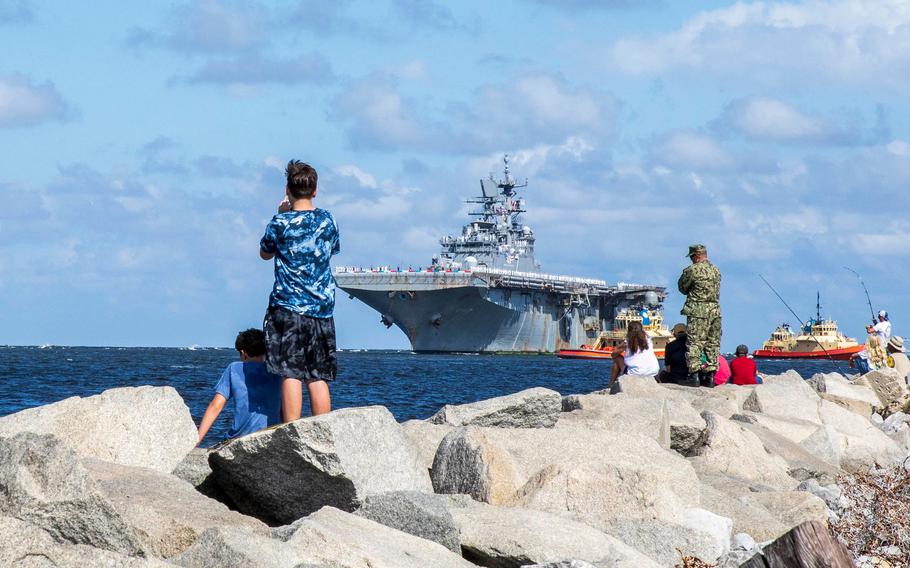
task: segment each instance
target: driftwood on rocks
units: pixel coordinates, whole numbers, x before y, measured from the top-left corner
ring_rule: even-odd
[[[427,420],[435,424],[448,424],[454,426],[463,426],[472,425],[490,427],[517,428],[550,428],[555,425],[562,410],[562,396],[556,391],[539,387],[504,396],[461,405],[447,405]]]
[[[846,548],[835,538],[823,523],[814,521],[801,524],[763,548],[761,552],[743,564],[739,568],[855,568],[855,564]]]
[[[216,481],[243,513],[254,516],[272,525],[288,524],[327,505],[347,511],[357,510],[367,495],[402,490],[433,492],[426,469],[419,464],[416,453],[389,411],[385,407],[373,406],[338,410],[325,415],[302,419],[230,441],[210,454],[209,458]]]

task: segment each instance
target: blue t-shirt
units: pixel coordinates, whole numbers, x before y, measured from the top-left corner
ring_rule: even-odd
[[[238,361],[230,364],[225,370],[216,386],[216,392],[229,400],[233,399],[234,409],[232,426],[228,434],[228,439],[249,434],[281,422],[281,388],[282,378],[267,371],[265,363],[252,361]]]
[[[340,252],[339,233],[334,218],[328,211],[319,208],[309,211],[291,211],[277,214],[270,222],[260,243],[263,252],[275,254],[275,283],[270,298],[270,306],[285,308],[310,317],[327,318],[333,315],[335,291],[335,282],[331,272],[330,258]]]

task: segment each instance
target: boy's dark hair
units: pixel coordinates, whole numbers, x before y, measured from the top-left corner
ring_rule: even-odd
[[[316,170],[311,166],[298,160],[292,160],[288,162],[285,173],[287,180],[287,188],[291,195],[296,199],[302,199],[311,198],[317,189],[318,176]]]
[[[250,357],[257,357],[266,353],[265,337],[263,331],[259,329],[251,328],[239,333],[235,341],[235,347],[237,351],[244,351]]]

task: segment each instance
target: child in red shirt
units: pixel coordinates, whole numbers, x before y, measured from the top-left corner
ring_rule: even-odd
[[[737,385],[744,385],[761,384],[761,378],[757,376],[757,369],[755,361],[748,357],[748,349],[746,345],[739,345],[736,349],[735,354],[736,356],[730,364],[732,375],[730,382]]]

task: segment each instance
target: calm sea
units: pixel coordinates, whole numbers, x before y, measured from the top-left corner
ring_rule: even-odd
[[[561,360],[553,356],[522,356],[454,354],[414,354],[407,352],[344,352],[339,353],[339,377],[332,386],[333,408],[379,404],[386,406],[399,421],[428,417],[445,404],[460,404],[502,395],[537,386],[551,388],[563,394],[582,393],[603,388],[609,377],[611,363],[606,361]],[[197,424],[213,394],[213,388],[225,366],[236,359],[236,352],[230,348],[217,349],[51,347],[0,347],[0,416],[74,396],[88,396],[116,387],[146,385],[171,385],[183,396]],[[847,363],[829,362],[758,361],[759,372],[777,373],[794,368],[807,378],[818,372],[850,372]],[[203,443],[210,446],[224,437],[230,424],[230,403]]]

